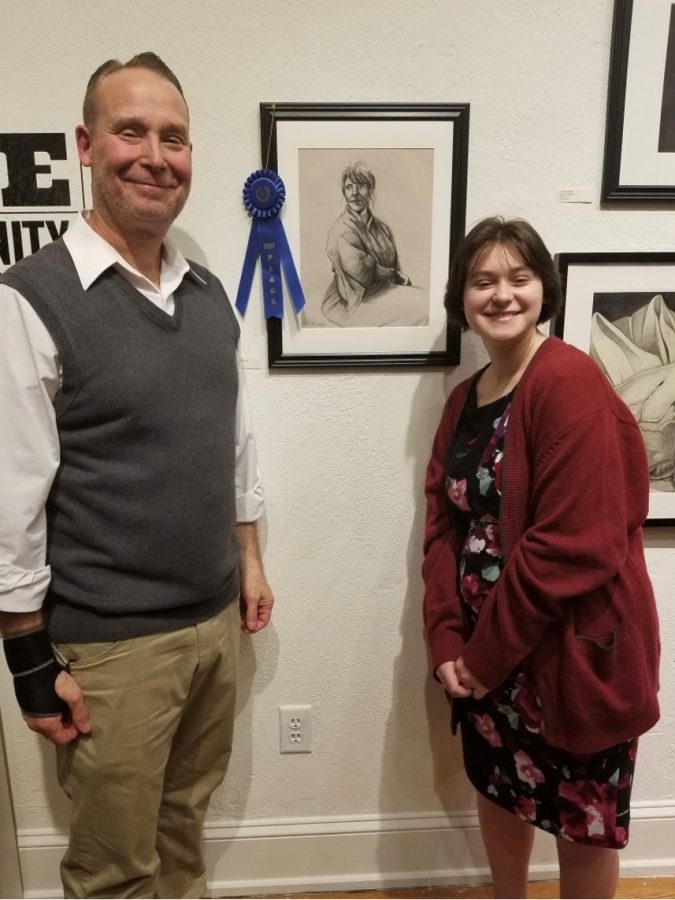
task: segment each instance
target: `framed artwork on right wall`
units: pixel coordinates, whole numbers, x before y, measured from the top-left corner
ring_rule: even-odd
[[[601,200],[606,201],[650,202],[657,201],[675,203],[675,4],[670,0],[615,0],[611,47],[604,163]]]
[[[650,501],[647,525],[675,525],[675,253],[597,253],[562,253],[556,257],[562,281],[564,305],[555,323],[555,335],[591,355],[601,367],[618,393],[634,414],[644,438],[650,468]]]

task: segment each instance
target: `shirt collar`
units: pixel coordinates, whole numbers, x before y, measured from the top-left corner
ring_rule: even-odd
[[[136,278],[144,279],[143,275],[132,266],[102,237],[89,226],[84,213],[80,213],[69,226],[63,239],[72,258],[83,289],[87,290],[102,273],[112,266],[118,267]],[[173,291],[178,287],[186,273],[191,271],[188,263],[174,242],[169,237],[163,241],[160,283],[163,286],[171,284]]]

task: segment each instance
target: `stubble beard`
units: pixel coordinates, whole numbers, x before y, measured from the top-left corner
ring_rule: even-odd
[[[116,220],[132,220],[138,223],[146,222],[155,224],[164,223],[167,229],[178,216],[184,207],[188,197],[190,188],[189,182],[183,185],[183,189],[162,202],[133,202],[118,183],[111,183],[105,180],[92,177],[92,191],[94,207],[99,213],[106,211]]]

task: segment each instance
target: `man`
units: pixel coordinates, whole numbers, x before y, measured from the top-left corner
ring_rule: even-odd
[[[186,261],[165,235],[187,200],[191,177],[189,115],[179,81],[154,53],[142,53],[125,64],[109,60],[91,76],[84,101],[84,123],[75,130],[80,161],[92,171],[93,207],[59,240],[0,275],[0,415],[3,419],[0,542],[0,609],[5,651],[26,723],[57,745],[58,778],[73,803],[70,843],[61,867],[65,896],[192,897],[203,895],[206,883],[200,840],[208,799],[225,774],[231,746],[239,628],[253,634],[269,623],[273,599],[260,559],[255,520],[262,514],[262,494],[237,351],[239,328],[220,282],[204,268]]]
[[[374,174],[363,161],[356,161],[343,171],[341,181],[345,209],[328,230],[326,251],[334,275],[322,300],[321,309],[324,319],[335,325],[353,327],[414,326],[428,323],[428,299],[421,289],[413,286],[410,278],[400,268],[398,253],[392,230],[385,222],[374,216],[372,209],[376,180]]]

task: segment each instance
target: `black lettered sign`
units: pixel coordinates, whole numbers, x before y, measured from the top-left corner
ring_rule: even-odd
[[[84,190],[78,161],[73,151],[69,152],[66,134],[58,132],[0,133],[0,271],[63,235],[79,209],[85,205]]]

